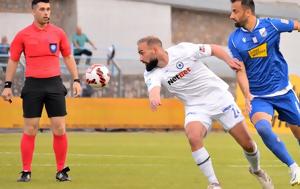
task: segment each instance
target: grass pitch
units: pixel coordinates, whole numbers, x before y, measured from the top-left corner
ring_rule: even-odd
[[[69,138],[69,147],[68,164],[71,169],[70,175],[72,179],[72,182],[60,183],[55,181],[55,162],[52,147],[52,137],[50,133],[39,133],[36,140],[36,147],[32,169],[32,181],[29,183],[17,183],[16,180],[21,169],[21,165],[19,149],[19,145],[21,133],[13,134],[0,134],[0,189],[7,189],[93,189],[97,188],[106,189],[206,189],[207,185],[206,179],[202,174],[192,159],[188,143],[183,132],[148,132],[126,133],[104,133],[74,132],[68,134]],[[229,134],[219,133],[210,133],[205,142],[206,147],[212,158],[216,173],[224,189],[259,189],[260,187],[255,178],[248,173],[248,165],[244,157],[241,149],[230,136]],[[294,188],[289,186],[289,180],[288,169],[273,156],[265,147],[258,136],[254,134],[254,138],[257,142],[261,152],[261,162],[262,166],[269,174],[272,178],[276,189],[285,189]],[[299,154],[299,147],[292,135],[282,135],[280,136],[295,159],[300,163]]]

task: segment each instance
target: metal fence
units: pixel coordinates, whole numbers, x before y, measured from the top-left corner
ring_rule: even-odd
[[[143,74],[131,74],[129,75],[123,74],[122,70],[118,64],[112,59],[108,60],[104,58],[91,58],[91,64],[101,64],[107,66],[110,71],[111,77],[108,85],[101,89],[95,89],[86,84],[85,79],[85,72],[90,65],[85,63],[87,58],[83,56],[79,59],[77,67],[79,73],[79,77],[82,82],[82,89],[83,87],[82,97],[106,97],[117,98],[121,97],[132,98],[147,98],[147,91],[146,86],[144,82]],[[18,66],[16,74],[13,80],[13,88],[12,86],[14,96],[20,96],[22,88],[24,84],[24,73],[26,65],[25,61],[22,57]],[[68,96],[71,96],[72,92],[72,79],[67,68],[61,58],[61,77],[65,86],[68,90]],[[4,85],[7,62],[0,62],[0,89],[2,89]],[[168,93],[163,92],[163,97],[171,97]],[[129,61],[128,64],[132,64]],[[74,58],[79,58],[78,56]]]
[[[87,57],[84,56],[80,57],[74,57],[76,58],[80,58],[77,66],[79,74],[80,80],[82,81],[82,85],[83,91],[81,97],[99,97],[122,98],[147,98],[148,94],[146,86],[143,77],[143,73],[129,74],[124,73],[118,63],[111,59],[99,58],[95,57],[91,58],[91,64],[99,64],[106,65],[110,71],[111,75],[111,78],[107,86],[101,89],[95,89],[86,84],[85,79],[85,72],[90,65],[86,63]],[[21,58],[16,74],[13,81],[13,92],[14,96],[20,96],[24,81],[25,62],[24,58]],[[71,96],[72,92],[72,79],[65,65],[61,58],[61,77],[65,86],[68,90],[68,96]],[[6,67],[7,63],[0,62],[0,90],[4,86],[5,74]],[[231,93],[235,95],[235,89],[236,87],[235,78],[222,78],[229,84],[230,88],[229,89]],[[161,94],[162,98],[167,98],[174,97],[169,92],[162,88]],[[136,60],[121,60],[123,65],[132,65],[136,64]]]

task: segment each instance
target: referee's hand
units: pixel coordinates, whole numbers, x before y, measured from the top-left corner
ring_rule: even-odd
[[[81,86],[79,82],[73,82],[73,96],[75,97],[79,97],[81,93],[82,89],[81,90]]]
[[[12,103],[12,100],[11,100],[13,96],[12,93],[12,89],[10,88],[4,88],[4,89],[1,95],[4,100],[9,102]]]

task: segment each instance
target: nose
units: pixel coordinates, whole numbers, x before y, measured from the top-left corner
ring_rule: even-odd
[[[143,58],[140,54],[140,59],[139,57],[140,62],[145,63],[143,62]]]
[[[230,15],[230,19],[234,20],[232,19],[234,19],[233,11]]]

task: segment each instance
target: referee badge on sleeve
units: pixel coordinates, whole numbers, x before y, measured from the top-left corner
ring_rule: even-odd
[[[49,46],[51,53],[56,53],[57,49],[57,43],[50,43]]]

